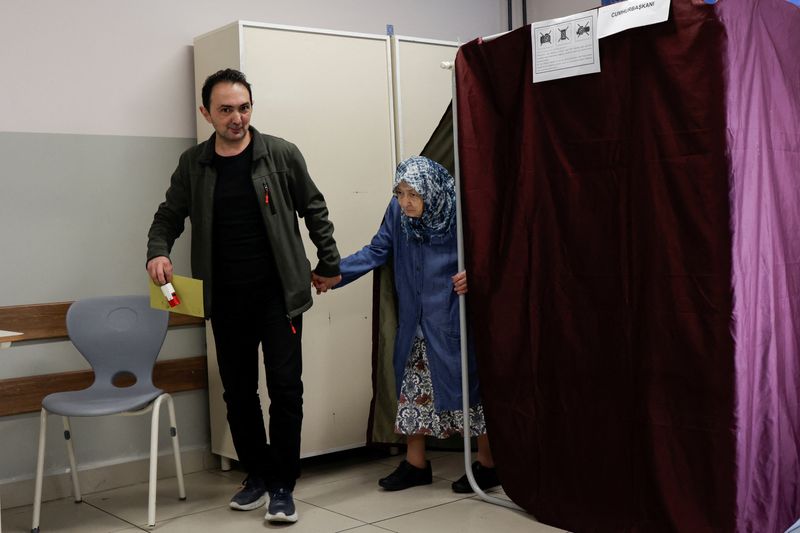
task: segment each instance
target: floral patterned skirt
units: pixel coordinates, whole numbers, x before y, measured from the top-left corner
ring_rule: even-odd
[[[415,338],[404,372],[395,424],[395,432],[404,435],[428,435],[441,439],[445,439],[463,431],[463,410],[450,410],[436,411],[434,405],[434,393],[427,355],[427,346],[424,339]],[[470,436],[478,436],[486,433],[486,428],[482,403],[470,408]]]

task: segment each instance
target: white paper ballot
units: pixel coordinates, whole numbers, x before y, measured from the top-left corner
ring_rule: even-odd
[[[570,16],[537,22],[531,25],[533,76],[533,83],[586,74],[600,72],[600,62],[596,29],[597,17],[597,10],[592,10]]]
[[[669,14],[670,0],[627,0],[599,8],[597,24],[598,38],[603,38],[628,29],[667,21]]]

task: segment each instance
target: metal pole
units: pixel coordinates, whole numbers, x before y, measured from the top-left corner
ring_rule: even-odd
[[[466,312],[465,296],[461,294],[459,299],[460,340],[461,356],[462,396],[463,422],[464,462],[466,475],[473,491],[485,501],[493,504],[517,510],[524,511],[520,507],[510,501],[487,495],[483,490],[479,488],[473,475],[471,466],[472,462],[470,429],[469,392],[469,385]],[[456,201],[458,272],[464,271],[463,226],[461,209],[460,166],[458,151],[458,112],[456,82],[456,71],[454,62],[442,62],[441,67],[452,71],[452,104],[454,156],[454,170]]]

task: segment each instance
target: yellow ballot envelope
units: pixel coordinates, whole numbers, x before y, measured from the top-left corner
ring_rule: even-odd
[[[150,297],[150,303],[151,307],[177,313],[200,317],[204,317],[203,281],[201,280],[175,275],[173,275],[171,283],[175,290],[179,301],[177,305],[171,306],[169,302],[162,292],[161,288],[149,279]]]

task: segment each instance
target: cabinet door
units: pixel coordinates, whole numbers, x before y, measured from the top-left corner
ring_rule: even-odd
[[[195,71],[197,95],[206,76],[219,68],[232,67],[245,71],[252,86],[254,105],[252,124],[261,131],[282,137],[296,144],[304,155],[312,178],[325,196],[335,228],[335,237],[343,258],[368,243],[378,227],[390,197],[393,172],[398,160],[418,153],[429,138],[451,98],[450,71],[442,70],[439,63],[455,58],[456,43],[397,37],[392,48],[388,37],[238,22],[195,39]],[[371,396],[372,276],[368,275],[347,287],[316,297],[314,307],[305,314],[303,339],[305,392],[302,454],[306,456],[358,446],[365,442]],[[211,408],[212,451],[235,459],[227,424],[211,334],[209,327],[209,392]],[[198,139],[206,139],[212,132],[202,117],[198,121]],[[314,265],[316,250],[305,237],[306,253]],[[261,370],[262,407],[266,416],[268,404]]]
[[[452,99],[452,70],[441,69],[441,63],[446,61],[454,62],[458,48],[456,43],[397,36],[393,41],[393,67],[395,86],[395,106],[397,150],[399,160],[419,154],[431,136]]]
[[[343,257],[366,245],[377,230],[391,195],[391,182],[395,163],[388,37],[358,35],[243,24],[239,26],[241,53],[216,55],[238,59],[252,86],[254,104],[252,123],[259,131],[281,137],[297,145],[306,160],[310,175],[326,198],[339,250]],[[371,396],[372,275],[368,275],[346,287],[315,297],[315,304],[304,316],[303,347],[304,415],[302,439],[303,457],[358,446],[365,443]],[[211,362],[213,347],[209,332],[209,389],[212,417],[212,450],[224,456],[235,457],[228,432],[215,358]],[[314,267],[317,250],[305,235],[306,253]],[[205,138],[211,131],[199,128],[198,138]],[[262,402],[266,414],[267,398],[262,384]],[[196,59],[196,63],[211,69],[213,65]],[[197,42],[196,51],[208,48]]]

